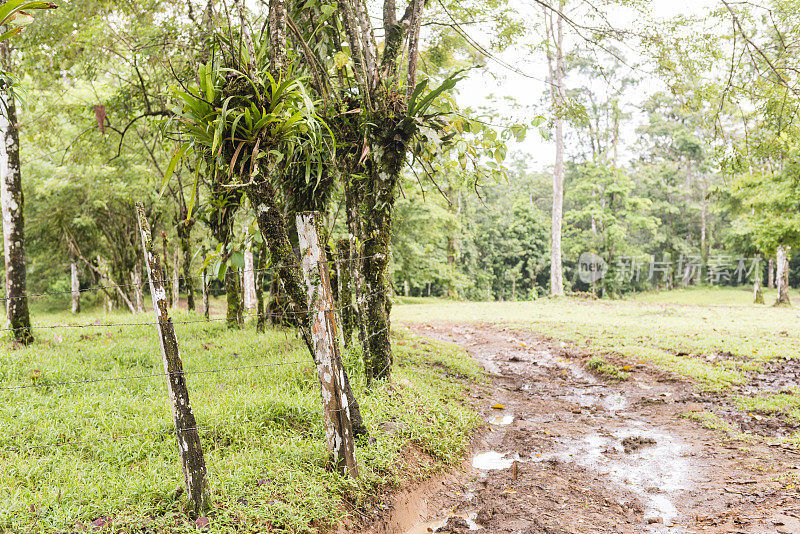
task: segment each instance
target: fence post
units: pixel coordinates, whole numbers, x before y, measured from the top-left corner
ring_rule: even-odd
[[[168,311],[167,291],[164,284],[165,274],[152,242],[150,228],[142,205],[138,202],[136,207],[142,242],[154,311],[157,319],[160,347],[166,376],[171,407],[176,429],[176,435],[183,468],[184,478],[191,506],[196,514],[208,505],[206,467],[196,422],[190,405],[187,386],[173,324]]]
[[[348,399],[345,392],[345,375],[340,356],[336,337],[335,314],[325,251],[321,241],[320,218],[317,212],[297,213],[296,219],[302,263],[302,269],[308,297],[308,308],[312,316],[312,339],[315,347],[317,371],[321,386],[323,405],[323,421],[325,426],[327,443],[335,467],[342,473],[348,473],[354,478],[358,476],[357,465],[355,461],[353,427],[350,415]]]

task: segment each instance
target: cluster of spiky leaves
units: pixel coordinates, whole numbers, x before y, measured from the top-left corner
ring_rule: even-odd
[[[291,68],[273,76],[269,63],[267,34],[252,40],[245,28],[237,43],[233,36],[217,35],[211,57],[205,64],[199,65],[193,84],[174,89],[174,94],[182,101],[182,108],[174,120],[187,141],[178,148],[166,171],[164,181],[168,181],[180,160],[192,152],[198,156],[212,173],[214,183],[233,188],[250,184],[258,180],[282,178],[288,176],[300,177],[308,184],[320,184],[323,180],[326,161],[335,148],[332,134],[323,120],[318,116],[316,103],[311,99],[301,78],[293,75]]]

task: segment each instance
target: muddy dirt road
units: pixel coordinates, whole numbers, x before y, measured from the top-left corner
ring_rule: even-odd
[[[588,355],[573,352],[561,345],[523,332],[484,327],[428,324],[410,327],[417,334],[463,346],[487,369],[492,383],[472,389],[469,401],[484,414],[488,427],[475,439],[471,456],[463,468],[396,497],[392,520],[372,532],[392,533],[465,532],[554,533],[620,532],[800,533],[800,495],[790,482],[800,471],[800,456],[793,449],[721,440],[720,435],[680,415],[699,410],[713,402],[713,396],[696,393],[688,384],[646,365],[637,365],[631,378],[623,383],[609,382],[590,373],[583,366]]]

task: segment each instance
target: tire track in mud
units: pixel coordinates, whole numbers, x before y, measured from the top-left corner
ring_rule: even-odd
[[[785,490],[777,479],[798,466],[800,457],[762,445],[724,444],[717,434],[679,416],[682,412],[702,410],[714,397],[695,393],[687,383],[640,364],[627,382],[613,383],[605,381],[584,370],[585,355],[572,352],[561,343],[547,341],[529,333],[480,326],[430,325],[410,325],[412,332],[465,347],[491,375],[491,385],[471,388],[468,401],[486,417],[487,427],[473,442],[472,455],[463,470],[444,478],[432,487],[405,497],[399,520],[392,518],[373,532],[421,533],[434,532],[469,533],[485,532],[540,533],[739,532],[743,533],[800,532],[800,504],[797,493]]]

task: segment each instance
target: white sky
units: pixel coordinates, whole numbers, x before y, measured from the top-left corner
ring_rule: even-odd
[[[504,61],[538,80],[518,74],[489,59],[485,71],[473,71],[469,78],[459,83],[459,92],[457,100],[461,106],[475,109],[492,108],[499,113],[494,116],[486,115],[486,121],[502,124],[521,122],[529,123],[536,115],[548,116],[543,99],[546,90],[547,62],[542,52],[531,53],[522,45],[513,47],[498,55]],[[554,162],[554,146],[552,142],[542,139],[537,132],[531,131],[524,142],[510,145],[509,157],[516,155],[527,161],[530,170],[541,170]],[[723,5],[717,0],[651,0],[651,8],[654,19],[667,19],[682,15],[700,17]],[[630,74],[641,81],[636,87],[623,93],[623,99],[627,101],[626,111],[637,113],[637,104],[643,101],[647,95],[664,88],[663,82],[641,70]],[[630,9],[617,7],[610,10],[608,19],[617,27],[635,29],[638,25]],[[623,144],[634,142],[636,123],[644,117],[640,114],[627,122],[623,131]],[[622,46],[628,65],[633,65],[647,58],[638,50]],[[466,29],[469,35],[485,47],[490,39],[471,29]],[[565,23],[565,44],[568,49],[571,43],[577,42]],[[537,10],[533,15],[541,19],[541,12]],[[565,83],[571,83],[569,76]]]

